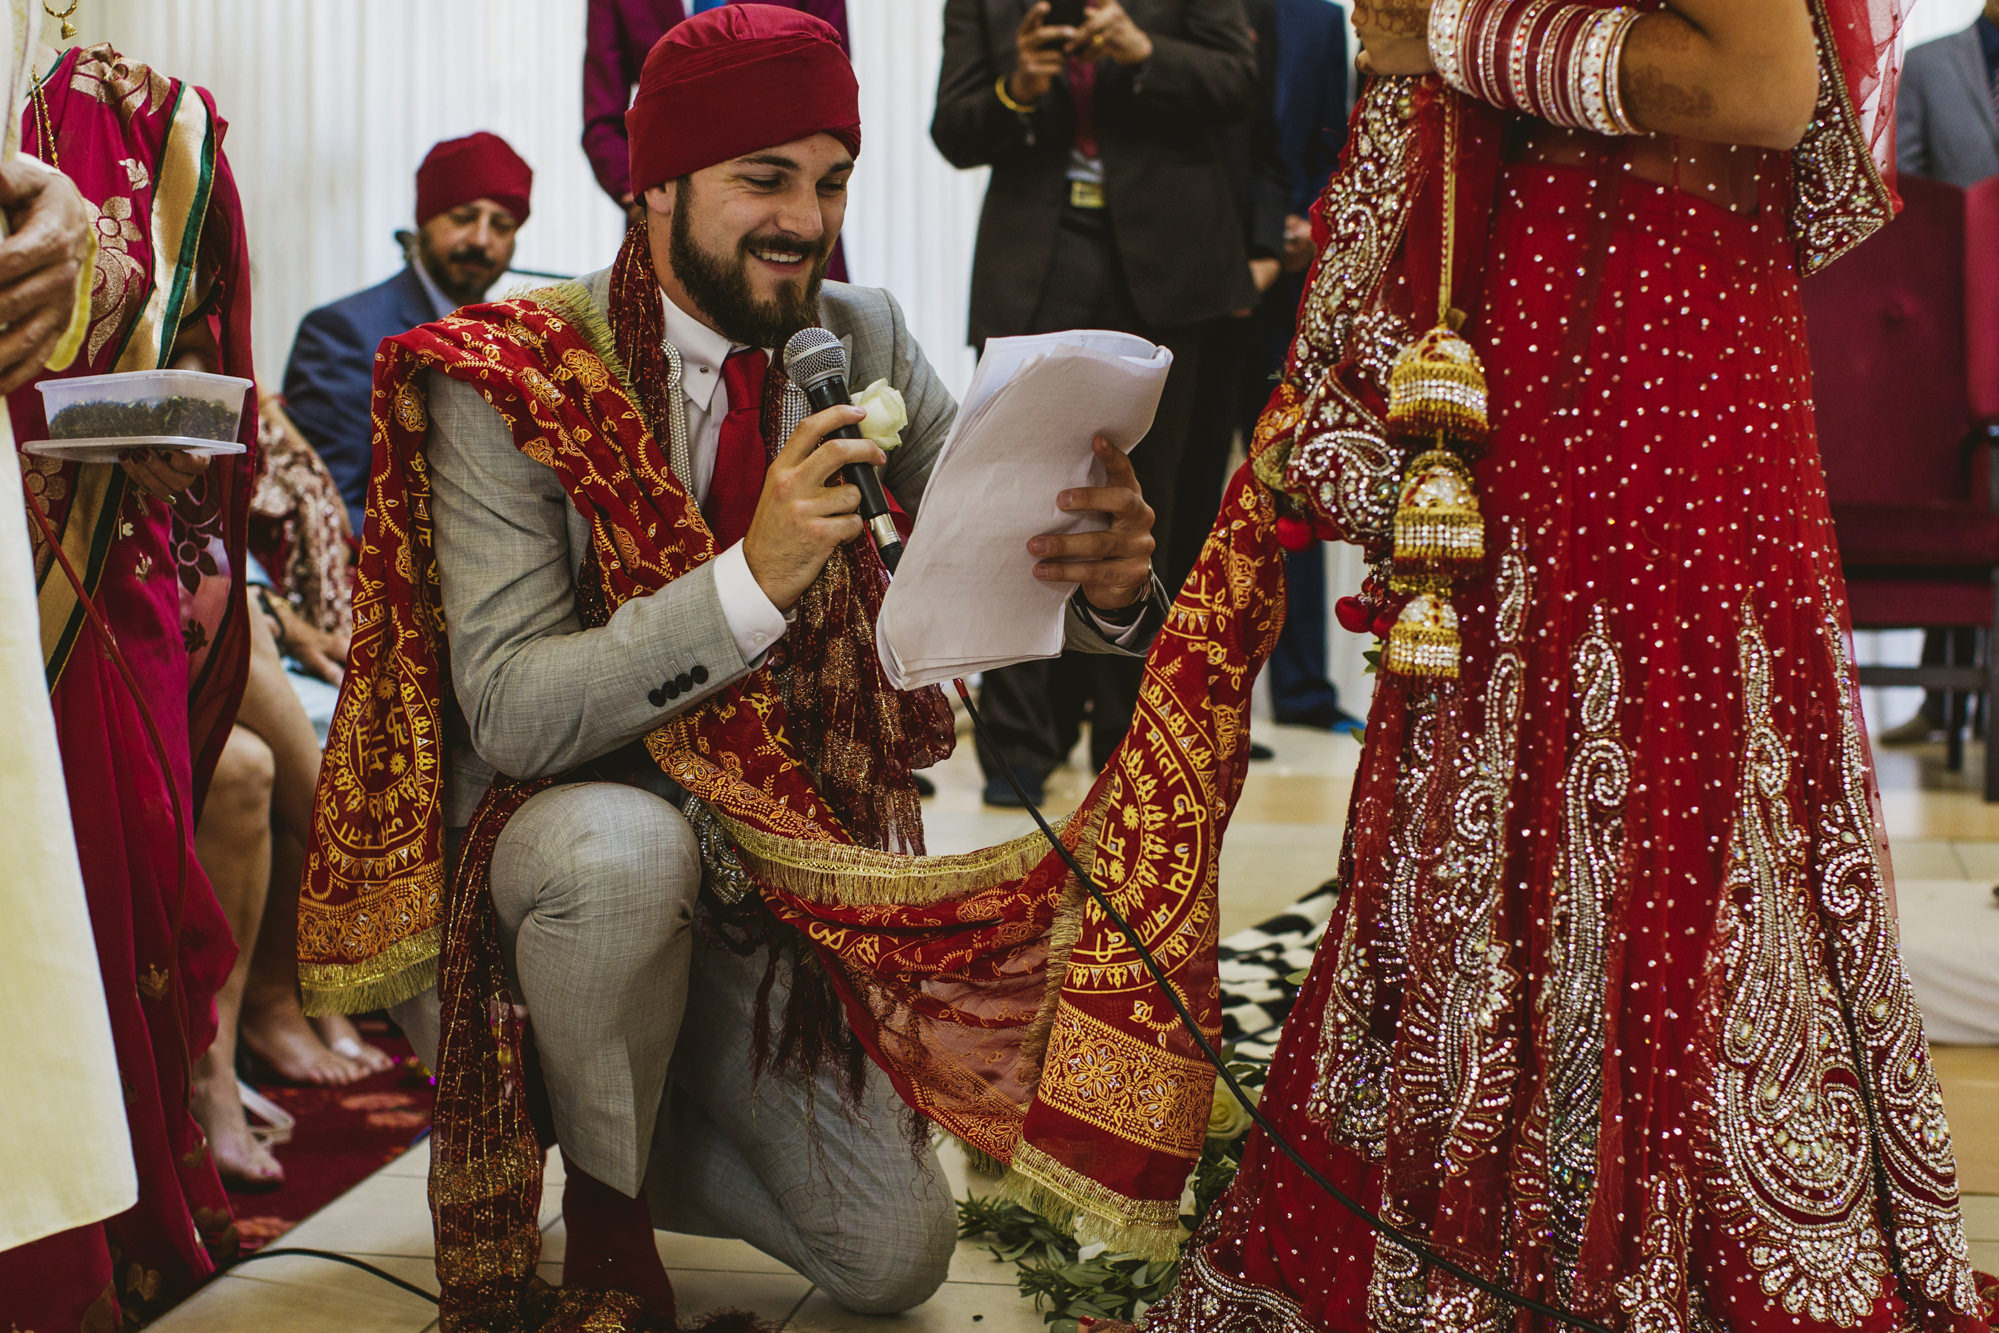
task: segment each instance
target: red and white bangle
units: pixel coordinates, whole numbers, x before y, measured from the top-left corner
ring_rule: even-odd
[[[1563,126],[1608,135],[1641,134],[1623,107],[1619,74],[1623,48],[1642,11],[1628,7],[1603,8],[1558,0],[1435,0],[1430,15],[1428,42],[1434,65],[1445,82],[1467,94],[1502,108],[1524,112]]]

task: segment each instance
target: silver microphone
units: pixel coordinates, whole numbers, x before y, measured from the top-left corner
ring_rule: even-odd
[[[788,340],[782,356],[786,375],[805,392],[815,414],[837,405],[850,405],[852,400],[847,381],[848,364],[845,348],[835,334],[818,326],[801,329]],[[903,549],[877,469],[872,464],[854,463],[841,469],[843,480],[855,486],[860,494],[859,512],[885,565],[893,573]],[[855,439],[864,438],[856,425],[847,425],[834,430],[828,438]]]

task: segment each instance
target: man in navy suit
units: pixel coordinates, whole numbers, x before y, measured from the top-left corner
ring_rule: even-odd
[[[379,342],[479,301],[511,264],[517,231],[528,215],[533,171],[499,136],[481,132],[435,145],[419,167],[416,180],[416,234],[405,269],[388,280],[308,313],[299,327],[284,378],[284,397],[292,419],[328,467],[347,503],[353,535],[361,536],[372,456],[370,429],[373,360]]]
[[[1291,339],[1313,249],[1306,215],[1335,170],[1346,135],[1348,111],[1348,66],[1345,9],[1329,0],[1275,0],[1273,17],[1277,51],[1274,97],[1279,151],[1288,166],[1292,193],[1285,233],[1284,276],[1263,296],[1256,317],[1262,342],[1255,374],[1245,377],[1242,403],[1244,439],[1248,438],[1270,392],[1269,375],[1280,369]],[[1327,677],[1327,625],[1324,550],[1319,543],[1287,557],[1287,620],[1269,663],[1274,711],[1277,721],[1330,728],[1348,720]]]

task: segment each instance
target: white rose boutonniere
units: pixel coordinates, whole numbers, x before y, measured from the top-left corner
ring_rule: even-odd
[[[901,442],[900,431],[909,424],[906,406],[901,393],[885,379],[878,379],[853,396],[853,405],[865,409],[867,415],[859,424],[860,433],[886,451],[897,447]]]
[[[1215,1094],[1208,1120],[1207,1138],[1228,1141],[1243,1137],[1254,1123],[1248,1111],[1236,1099],[1221,1079],[1217,1078]]]

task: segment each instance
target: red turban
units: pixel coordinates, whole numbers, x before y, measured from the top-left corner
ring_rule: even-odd
[[[630,145],[631,186],[635,194],[687,174],[765,148],[825,131],[856,155],[861,144],[857,81],[835,27],[811,15],[767,4],[731,4],[699,14],[671,28],[649,51],[626,122]]]
[[[437,143],[425,157],[416,175],[416,221],[420,226],[437,215],[479,198],[490,199],[512,214],[517,224],[528,219],[533,171],[501,137],[484,131]]]

